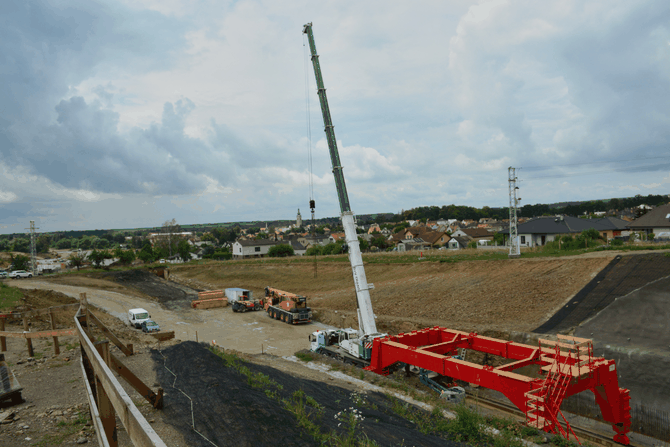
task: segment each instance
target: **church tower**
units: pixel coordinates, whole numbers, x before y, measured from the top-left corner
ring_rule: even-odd
[[[302,227],[302,218],[299,209],[298,210],[296,221],[296,227]]]

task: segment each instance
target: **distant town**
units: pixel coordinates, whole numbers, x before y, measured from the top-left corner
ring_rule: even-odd
[[[36,274],[70,268],[103,267],[159,262],[164,263],[179,263],[202,259],[226,260],[276,256],[306,256],[339,254],[347,251],[344,231],[338,217],[306,220],[298,209],[295,220],[194,224],[181,224],[173,220],[153,228],[65,231],[35,234],[33,244],[29,234],[0,235],[1,268],[34,270]],[[670,239],[670,208],[668,195],[649,195],[594,201],[528,205],[518,208],[518,234],[521,248],[534,248],[556,243],[587,247],[594,244],[620,244],[637,241],[662,241]],[[420,207],[393,213],[357,215],[357,231],[362,252],[426,250],[503,249],[509,245],[509,209],[449,205]]]

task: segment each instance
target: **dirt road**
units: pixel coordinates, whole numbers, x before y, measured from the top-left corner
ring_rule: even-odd
[[[165,308],[155,301],[119,287],[116,291],[95,289],[96,284],[92,283],[88,286],[72,286],[37,279],[14,281],[12,285],[26,289],[38,289],[53,290],[79,299],[80,293],[86,293],[89,302],[126,322],[127,309],[141,307],[149,311],[152,319],[156,320],[164,331],[175,330],[175,337],[180,340],[196,340],[196,332],[199,341],[215,342],[219,346],[251,354],[265,352],[281,356],[292,355],[297,351],[308,347],[308,335],[318,329],[326,328],[324,324],[316,323],[292,326],[269,318],[264,311],[241,313],[233,313],[230,307],[205,310],[185,309],[173,310]]]

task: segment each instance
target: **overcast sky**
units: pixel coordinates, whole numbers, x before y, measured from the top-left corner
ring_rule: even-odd
[[[0,233],[22,232],[33,219],[41,231],[146,227],[174,218],[181,224],[294,218],[299,207],[305,218],[309,213],[308,104],[317,217],[337,216],[339,211],[313,73],[301,27],[311,21],[352,206],[355,213],[393,212],[425,205],[507,206],[507,166],[519,167],[522,204],[670,193],[670,1],[364,1],[202,1],[190,0],[58,1],[4,0],[0,8]]]

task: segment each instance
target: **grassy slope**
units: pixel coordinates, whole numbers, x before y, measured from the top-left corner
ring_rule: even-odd
[[[0,309],[7,310],[11,310],[18,305],[23,297],[23,293],[17,288],[6,285],[4,282],[0,282]]]

